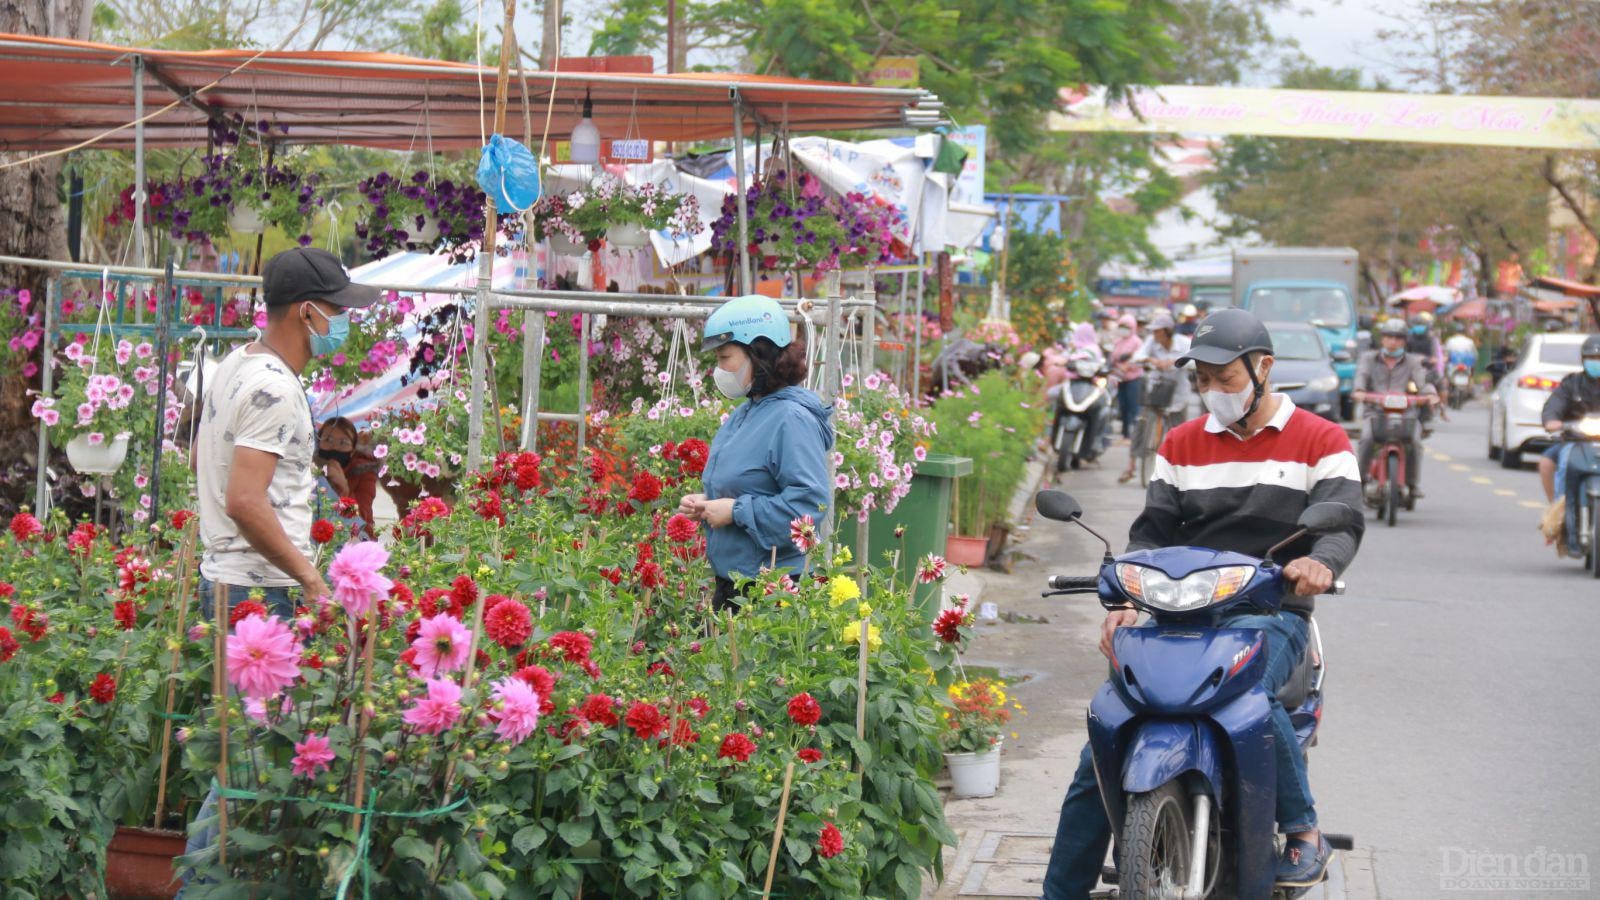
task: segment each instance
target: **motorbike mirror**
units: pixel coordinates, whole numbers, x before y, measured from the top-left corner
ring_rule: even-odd
[[[1313,534],[1326,534],[1345,530],[1355,526],[1359,513],[1346,504],[1337,502],[1320,502],[1307,507],[1299,517],[1297,525],[1306,532]]]
[[[1068,493],[1056,490],[1043,490],[1036,495],[1036,509],[1043,516],[1050,519],[1066,522],[1074,521],[1081,517],[1083,511],[1081,505]]]

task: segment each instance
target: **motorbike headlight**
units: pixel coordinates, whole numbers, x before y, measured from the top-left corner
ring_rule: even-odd
[[[1320,392],[1331,391],[1338,389],[1340,383],[1337,375],[1329,375],[1311,379],[1308,383],[1309,390]]]
[[[1582,419],[1577,423],[1576,428],[1581,434],[1590,437],[1600,437],[1600,417],[1592,416]]]
[[[1254,570],[1248,566],[1231,566],[1197,571],[1181,579],[1174,579],[1157,569],[1125,563],[1117,566],[1115,572],[1121,586],[1132,597],[1148,606],[1173,612],[1189,611],[1205,607],[1233,597],[1249,580]]]

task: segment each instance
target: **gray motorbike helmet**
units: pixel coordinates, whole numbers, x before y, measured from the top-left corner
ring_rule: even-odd
[[[1580,357],[1585,358],[1600,358],[1600,333],[1590,334],[1585,340],[1581,348]]]
[[[1252,401],[1239,420],[1229,423],[1230,427],[1239,425],[1255,414],[1265,393],[1265,385],[1257,376],[1257,359],[1251,355],[1273,356],[1274,352],[1271,336],[1265,325],[1253,313],[1240,308],[1231,307],[1213,311],[1201,321],[1192,339],[1190,349],[1176,360],[1180,367],[1192,361],[1214,365],[1225,365],[1242,357],[1252,385]]]

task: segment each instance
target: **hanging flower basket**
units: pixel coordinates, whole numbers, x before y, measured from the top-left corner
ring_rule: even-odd
[[[233,208],[229,215],[228,223],[231,231],[240,234],[260,234],[264,232],[266,223],[260,212],[251,205],[241,203]]]
[[[558,255],[570,257],[581,257],[588,253],[588,249],[586,245],[568,238],[564,233],[557,231],[550,234],[549,238],[552,251]]]
[[[642,226],[631,223],[625,223],[614,226],[607,231],[606,238],[607,242],[618,249],[639,249],[648,246],[649,240],[649,234]]]
[[[122,435],[103,439],[98,443],[91,443],[90,434],[84,433],[73,438],[65,445],[69,461],[78,473],[91,475],[112,474],[119,470],[125,460],[128,447],[128,436]]]

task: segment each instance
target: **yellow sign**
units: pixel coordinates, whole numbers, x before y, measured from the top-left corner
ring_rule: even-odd
[[[866,82],[874,86],[885,87],[918,87],[920,75],[920,57],[880,57],[867,74]]]
[[[1270,136],[1580,150],[1600,150],[1600,100],[1552,98],[1185,86],[1158,86],[1134,90],[1126,100],[1107,105],[1104,88],[1064,88],[1059,92],[1058,111],[1049,116],[1050,129],[1058,131],[1105,131]]]

